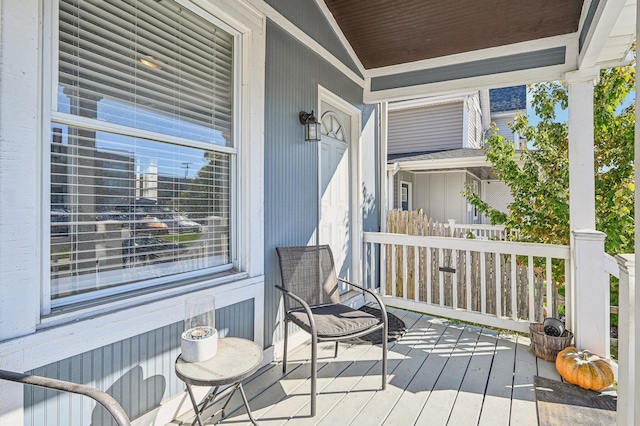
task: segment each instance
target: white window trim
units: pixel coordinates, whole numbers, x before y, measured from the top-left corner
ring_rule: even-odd
[[[263,245],[263,226],[250,226],[250,224],[262,223],[263,187],[262,125],[263,119],[265,33],[266,23],[264,17],[232,0],[223,0],[216,6],[201,0],[175,0],[180,4],[234,35],[234,60],[235,74],[234,113],[237,118],[234,123],[235,147],[201,144],[203,148],[231,154],[236,156],[231,173],[231,193],[235,204],[230,223],[235,235],[232,245],[231,262],[240,272],[212,280],[200,271],[182,274],[180,278],[193,283],[173,288],[148,288],[148,292],[130,299],[123,297],[100,305],[101,310],[116,310],[151,298],[176,296],[202,287],[203,283],[210,286],[233,282],[252,276],[263,275],[264,267],[261,252]],[[57,33],[58,29],[57,2],[45,2],[42,36],[43,55],[41,81],[42,92],[41,137],[43,143],[40,162],[41,190],[40,258],[41,262],[40,319],[35,322],[45,328],[61,322],[79,319],[96,312],[96,308],[79,309],[46,318],[41,318],[51,314],[50,259],[50,227],[48,209],[50,202],[50,156],[46,155],[51,124],[54,120],[59,123],[87,127],[90,121],[91,128],[122,134],[125,130],[128,135],[185,145],[186,141],[179,138],[102,122],[55,112],[57,93]],[[148,286],[127,286],[127,291],[141,290]],[[255,334],[262,342],[262,327],[256,326]],[[105,295],[92,292],[89,301]],[[262,311],[262,307],[256,306],[256,311]],[[257,62],[260,66],[248,66]]]

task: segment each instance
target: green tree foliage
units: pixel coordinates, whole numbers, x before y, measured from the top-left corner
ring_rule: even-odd
[[[532,95],[532,105],[541,122],[534,126],[530,125],[526,115],[520,115],[510,125],[511,129],[533,144],[533,149],[520,152],[519,162],[513,143],[504,139],[493,129],[485,143],[485,149],[488,160],[492,163],[494,172],[511,190],[514,200],[509,206],[507,213],[500,212],[481,200],[471,189],[467,188],[464,195],[495,224],[504,224],[509,229],[518,229],[518,240],[552,244],[569,244],[569,215],[568,130],[567,123],[558,121],[556,115],[556,106],[566,110],[568,103],[567,89],[559,82],[530,85],[529,90]],[[612,255],[633,251],[633,201],[634,193],[633,172],[633,154],[635,111],[635,102],[626,107],[622,106],[633,92],[635,81],[635,68],[629,66],[603,70],[594,91],[594,136],[596,216],[596,228],[606,234],[605,250]]]

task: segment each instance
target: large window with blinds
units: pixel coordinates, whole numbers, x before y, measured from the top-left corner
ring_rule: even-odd
[[[100,296],[169,283],[203,274],[226,271],[233,267],[236,232],[234,228],[237,151],[234,120],[235,98],[234,33],[200,11],[196,13],[171,0],[59,0],[57,14],[57,81],[51,117],[50,145],[50,299],[53,307]]]

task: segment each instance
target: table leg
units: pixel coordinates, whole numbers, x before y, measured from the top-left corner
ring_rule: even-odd
[[[233,390],[225,403],[221,410],[222,417],[225,417],[225,410],[239,386],[240,382],[238,382],[235,386]]]
[[[193,394],[191,387],[187,382],[186,386],[196,415],[196,419],[198,422],[200,426],[203,426],[203,424],[198,407],[198,405]],[[195,419],[192,425],[195,424]]]
[[[256,421],[253,416],[250,408],[244,391],[241,382],[239,382],[238,385],[245,406],[247,411],[247,413],[253,425],[258,426],[257,422]]]
[[[194,408],[194,412],[195,410],[197,415],[201,415],[210,404],[215,398],[218,392],[220,386],[216,386],[216,387],[212,389],[202,402],[200,407],[199,410],[198,410]],[[192,422],[191,426],[194,426],[198,417],[195,418],[197,419]]]

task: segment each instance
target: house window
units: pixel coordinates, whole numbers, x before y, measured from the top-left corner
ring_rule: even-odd
[[[97,297],[166,283],[203,274],[228,270],[233,267],[236,233],[234,218],[237,214],[235,200],[237,149],[234,117],[235,103],[234,52],[237,37],[202,11],[199,15],[171,0],[60,0],[58,12],[57,79],[51,119],[50,154],[50,300],[53,307]]]

